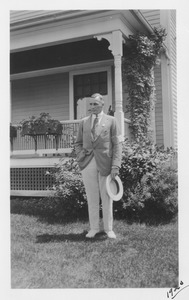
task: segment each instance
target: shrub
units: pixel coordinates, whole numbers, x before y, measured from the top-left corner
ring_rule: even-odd
[[[170,165],[170,161],[175,155],[175,151],[172,149],[166,149],[160,148],[148,142],[141,144],[134,142],[125,141],[121,166],[120,173],[124,188],[124,194],[122,200],[114,204],[114,215],[118,218],[125,218],[129,221],[135,221],[148,223],[152,224],[169,222],[171,220],[176,216],[178,208],[177,205],[177,191],[178,187],[177,170]]]
[[[55,180],[55,184],[53,187],[55,194],[52,200],[58,203],[60,210],[56,212],[55,217],[60,217],[65,220],[74,220],[83,219],[87,218],[88,214],[87,200],[84,186],[81,174],[75,158],[71,158],[65,162],[63,158],[57,167],[56,171],[53,175]]]

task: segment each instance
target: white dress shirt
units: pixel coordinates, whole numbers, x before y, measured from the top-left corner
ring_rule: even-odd
[[[91,125],[91,129],[92,129],[94,121],[96,117],[97,116],[98,116],[98,120],[99,118],[98,123],[99,125],[100,123],[103,115],[103,111],[101,111],[98,115],[94,114],[92,114]]]

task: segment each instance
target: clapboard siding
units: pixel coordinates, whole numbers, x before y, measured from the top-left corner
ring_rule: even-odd
[[[172,106],[172,116],[168,116],[172,119],[172,128],[170,128],[170,135],[172,135],[172,140],[171,144],[175,147],[177,147],[177,90],[176,85],[177,87],[176,68],[176,10],[167,10],[166,14],[168,18],[164,19],[163,24],[160,23],[162,22],[161,15],[161,10],[141,10],[141,11],[146,19],[152,27],[157,27],[161,25],[166,28],[168,34],[167,36],[166,43],[168,48],[170,59],[170,65],[169,69],[170,73],[170,86],[171,90],[170,93],[171,101],[170,105]],[[165,137],[164,134],[163,127],[158,125],[162,122],[163,126],[163,119],[162,114],[165,113],[162,108],[160,109],[161,105],[163,107],[162,93],[160,79],[162,82],[161,73],[160,71],[159,78],[156,72],[155,77],[156,93],[157,98],[156,109],[156,140],[158,144],[162,142],[161,141],[165,143],[169,136]],[[163,100],[166,101],[166,99]]]
[[[171,67],[172,94],[173,112],[173,126],[174,142],[174,146],[177,147],[177,88],[176,63],[176,10],[171,10],[170,15],[170,45]]]
[[[12,123],[17,123],[26,118],[33,115],[38,115],[42,112],[48,113],[54,118],[61,120],[65,120],[69,119],[69,76],[67,72],[63,74],[58,74],[46,76],[16,80],[11,82],[12,113],[11,120]]]
[[[163,116],[162,97],[162,88],[161,79],[162,81],[161,74],[161,64],[160,66],[156,66],[154,70],[155,82],[155,86],[156,90],[155,93],[156,97],[155,110],[155,115],[156,133],[156,144],[161,145],[163,145],[164,141],[163,140]]]

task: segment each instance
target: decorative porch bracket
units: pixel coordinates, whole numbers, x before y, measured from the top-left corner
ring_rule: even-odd
[[[94,38],[96,38],[99,40],[103,39],[103,38],[107,40],[110,44],[108,48],[112,53],[114,57],[114,67],[115,77],[114,75],[115,81],[115,118],[116,118],[120,128],[122,138],[124,138],[124,117],[123,108],[122,77],[122,64],[123,46],[122,46],[124,41],[123,36],[121,31],[117,30],[110,33],[99,35],[94,36]]]

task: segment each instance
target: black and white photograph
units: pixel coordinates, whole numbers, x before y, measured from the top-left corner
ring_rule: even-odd
[[[95,297],[113,299],[187,299],[189,292],[189,271],[187,222],[188,217],[186,181],[187,159],[183,157],[187,150],[187,109],[185,95],[187,74],[182,63],[186,58],[186,43],[179,53],[182,38],[189,39],[189,29],[182,22],[180,9],[173,5],[167,8],[160,4],[128,7],[122,3],[117,7],[111,6],[59,5],[23,6],[19,3],[6,9],[9,18],[5,35],[9,44],[5,49],[8,60],[6,103],[8,103],[8,117],[3,122],[8,128],[9,137],[6,154],[8,158],[9,174],[6,199],[8,206],[6,210],[9,230],[7,234],[3,233],[9,246],[8,264],[7,269],[9,279],[2,299],[36,299],[45,298],[70,299]]]

